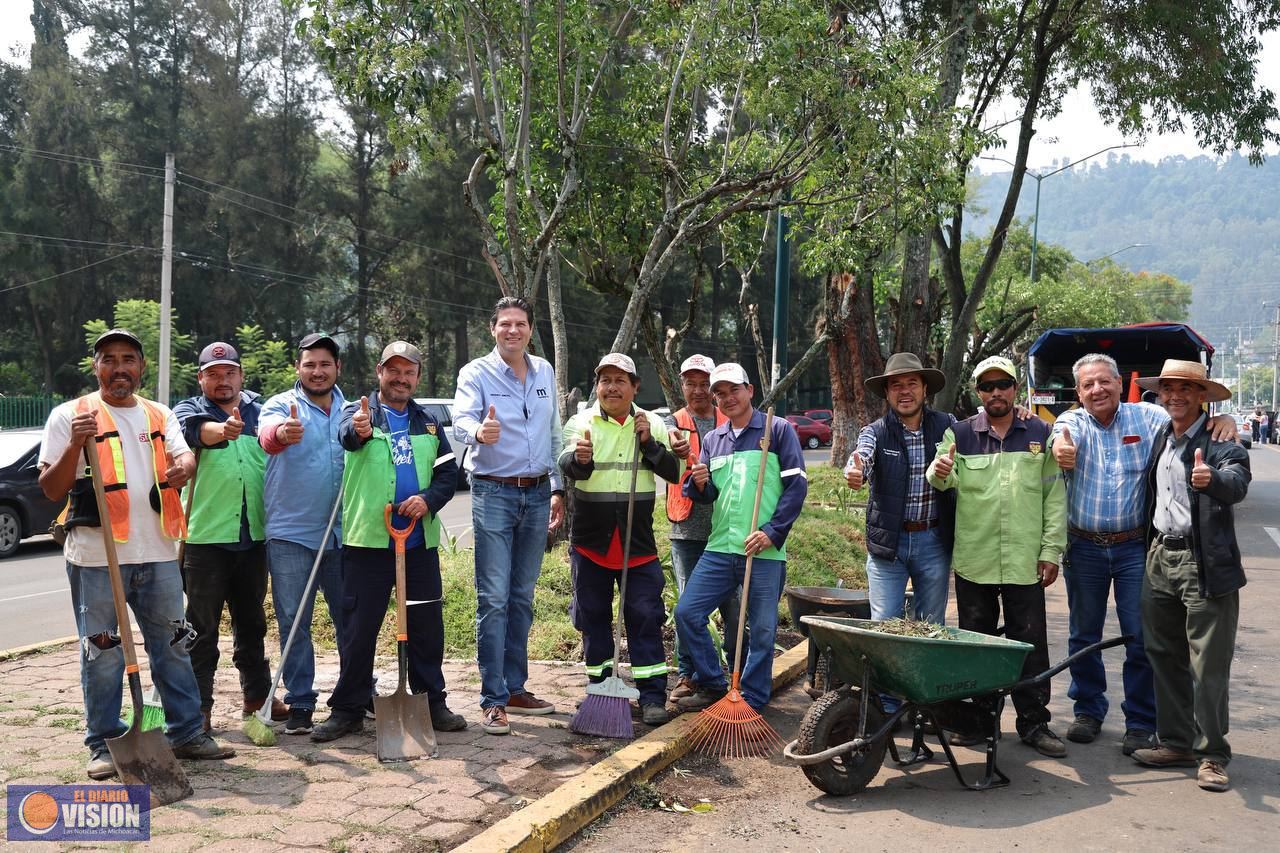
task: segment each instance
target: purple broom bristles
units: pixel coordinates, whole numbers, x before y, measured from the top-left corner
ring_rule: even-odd
[[[631,716],[630,703],[626,698],[588,694],[569,723],[569,730],[575,733],[610,738],[629,739],[634,737],[634,728]]]

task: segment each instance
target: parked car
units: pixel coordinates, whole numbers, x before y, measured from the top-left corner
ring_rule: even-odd
[[[816,421],[820,421],[830,427],[833,417],[833,413],[831,409],[811,409],[803,411],[803,415]]]
[[[0,431],[0,558],[6,558],[14,554],[22,540],[37,535],[47,533],[51,523],[61,510],[62,506],[47,499],[39,486],[37,464],[42,433],[41,429],[16,429]]]
[[[1234,413],[1233,417],[1235,421],[1241,444],[1247,449],[1251,449],[1252,443],[1252,424],[1244,414]]]
[[[788,415],[786,418],[795,428],[803,445],[811,449],[830,444],[832,439],[832,433],[830,427],[822,422],[803,415]]]
[[[415,398],[416,402],[423,407],[447,429],[452,426],[452,410],[453,398]],[[451,428],[447,437],[454,452],[456,461],[459,467],[458,490],[468,490],[470,486],[468,477],[465,471],[465,463],[470,450],[469,446],[455,440]]]

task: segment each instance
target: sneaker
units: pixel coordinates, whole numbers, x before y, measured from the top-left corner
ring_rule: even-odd
[[[1022,741],[1046,757],[1061,758],[1066,756],[1066,747],[1062,740],[1044,724],[1040,724],[1026,734],[1022,736]]]
[[[1191,752],[1177,749],[1164,745],[1160,745],[1153,748],[1139,748],[1132,753],[1132,758],[1141,765],[1160,768],[1169,767],[1193,767],[1197,766],[1196,758]]]
[[[461,715],[451,711],[444,701],[430,705],[430,716],[433,729],[442,732],[451,732],[465,730],[468,726],[467,720]]]
[[[1154,732],[1138,729],[1127,729],[1122,742],[1122,754],[1127,755],[1133,755],[1138,749],[1151,749],[1157,747],[1157,740]]]
[[[482,730],[487,734],[496,735],[504,735],[509,734],[510,730],[506,709],[504,706],[496,705],[483,710]]]
[[[1101,729],[1102,721],[1090,715],[1078,714],[1069,727],[1067,733],[1067,739],[1076,743],[1089,743],[1095,740]],[[1131,754],[1131,751],[1125,753]]]
[[[510,695],[506,706],[506,713],[526,715],[544,715],[554,713],[555,709],[552,703],[539,699],[530,692],[526,691],[521,693]]]
[[[310,734],[310,739],[314,742],[326,742],[335,740],[348,734],[362,733],[364,726],[364,719],[362,714],[354,717],[350,717],[334,712],[329,717],[326,721],[316,726]]]
[[[728,691],[727,686],[711,687],[704,687],[700,686],[693,695],[680,698],[676,704],[683,711],[701,710],[718,701],[726,695]]]
[[[290,715],[290,707],[278,698],[272,697],[270,719],[274,722],[282,722],[288,720]],[[255,700],[244,699],[242,706],[242,715],[244,720],[261,709],[265,701],[265,697]]]
[[[962,734],[944,730],[949,744],[954,747],[972,747],[986,744],[986,738],[978,735]]]
[[[207,734],[202,732],[190,741],[179,746],[173,748],[174,756],[180,759],[205,760],[217,760],[233,757],[236,753],[234,748],[220,744]]]
[[[696,692],[697,686],[691,677],[685,675],[681,675],[669,696],[672,702],[684,697],[692,695]]]
[[[643,704],[641,717],[644,724],[651,726],[660,726],[665,724],[670,721],[670,715],[662,704]]]
[[[1223,792],[1229,789],[1229,778],[1222,763],[1212,760],[1204,760],[1199,765],[1197,776],[1197,781],[1200,788],[1208,791]]]
[[[313,730],[313,709],[292,706],[284,730],[285,734],[292,735],[310,734]]]
[[[116,776],[116,768],[112,757],[107,747],[103,746],[94,750],[89,761],[86,766],[86,771],[89,778],[93,780],[104,780]]]

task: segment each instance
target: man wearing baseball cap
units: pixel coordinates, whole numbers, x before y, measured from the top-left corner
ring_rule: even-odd
[[[707,434],[697,463],[682,487],[685,495],[696,502],[713,505],[711,534],[676,608],[676,624],[680,641],[692,657],[697,691],[676,701],[681,710],[698,710],[716,701],[728,692],[724,673],[706,628],[708,617],[743,581],[747,555],[754,557],[746,605],[751,632],[740,681],[743,697],[758,711],[771,698],[773,653],[777,623],[777,609],[785,581],[785,541],[802,508],[807,491],[807,473],[796,430],[783,418],[772,419],[759,517],[755,530],[751,526],[767,417],[752,406],[753,388],[744,369],[734,362],[717,365],[710,374],[711,392],[727,420]]]
[[[684,495],[682,487],[701,451],[701,443],[706,434],[728,420],[714,405],[710,388],[710,375],[716,364],[708,356],[695,354],[685,359],[680,368],[681,389],[687,405],[664,419],[669,431],[680,430],[688,437],[690,461],[679,481],[671,481],[667,486],[666,513],[671,523],[669,537],[673,572],[679,593],[683,593],[689,577],[701,556],[710,534],[712,507],[706,504],[696,504]],[[733,659],[740,599],[736,591],[719,608],[724,627],[723,648],[727,659]],[[675,650],[679,677],[670,695],[673,701],[695,692],[692,661],[687,652],[681,648],[677,634]]]
[[[1033,645],[1023,664],[1022,677],[1033,676],[1050,668],[1044,589],[1055,582],[1066,542],[1066,497],[1060,469],[1048,449],[1050,426],[1038,418],[1015,418],[1014,405],[1017,394],[1017,373],[1011,360],[993,355],[978,364],[972,375],[983,410],[946,430],[927,473],[931,486],[956,495],[955,538],[952,554],[959,628],[994,635],[1003,615],[1005,637]],[[1023,742],[1050,758],[1066,756],[1065,744],[1049,727],[1049,686],[1047,682],[1013,691],[1012,698],[1017,714],[1017,731]]]
[[[385,507],[393,504],[392,526],[399,530],[415,525],[405,544],[405,598],[413,603],[408,609],[409,677],[411,692],[427,694],[433,729],[452,732],[466,728],[466,720],[448,708],[442,667],[444,648],[443,597],[437,546],[441,529],[438,513],[455,494],[458,468],[442,425],[412,398],[420,377],[422,357],[416,345],[396,340],[385,347],[377,366],[378,390],[344,407],[338,437],[346,453],[343,480],[343,602],[349,613],[340,649],[341,673],[329,701],[331,716],[311,733],[312,740],[323,742],[362,730],[367,701],[374,688],[373,664],[378,634],[385,619],[396,576],[395,548],[385,524]]]
[[[688,455],[688,444],[683,438],[673,447],[662,419],[632,404],[640,383],[633,360],[623,353],[607,353],[596,366],[596,403],[571,417],[564,427],[564,448],[558,460],[562,473],[573,482],[575,501],[570,533],[573,584],[572,619],[582,636],[587,677],[595,683],[614,674],[622,650],[613,648],[613,590],[620,582],[624,553],[628,554],[626,595],[622,609],[632,674],[636,684],[643,723],[659,726],[669,720],[666,704],[667,664],[661,632],[667,616],[662,596],[664,578],[653,531],[656,476],[672,483],[680,478],[681,459]],[[633,472],[635,476],[630,546],[624,543]]]
[[[341,366],[339,346],[331,335],[317,331],[300,339],[295,367],[298,378],[293,388],[271,397],[262,408],[258,440],[268,455],[265,477],[266,536],[272,594],[281,644],[285,643],[295,619],[301,622],[282,669],[290,715],[284,733],[298,736],[313,731],[312,717],[318,696],[314,688],[314,650],[310,634],[316,588],[304,596],[315,557],[322,553],[318,584],[324,595],[340,648],[344,634],[342,602],[342,528],[340,515],[326,538],[325,531],[341,487],[344,457],[338,438],[338,427],[346,400],[337,384]]]
[[[179,403],[174,410],[188,445],[196,450],[197,469],[183,495],[188,511],[188,536],[182,550],[181,566],[187,598],[187,618],[198,635],[191,647],[192,664],[199,686],[205,730],[211,729],[214,678],[219,658],[219,627],[224,607],[230,611],[234,662],[239,674],[244,716],[259,709],[270,691],[270,670],[265,654],[266,618],[264,608],[267,580],[263,491],[266,455],[257,439],[262,397],[243,388],[243,373],[238,352],[231,344],[219,341],[207,345],[199,355],[198,380],[202,393]],[[285,721],[289,707],[274,698],[271,711],[272,720]]]

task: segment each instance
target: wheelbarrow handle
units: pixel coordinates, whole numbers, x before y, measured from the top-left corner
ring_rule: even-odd
[[[1096,652],[1128,643],[1135,639],[1133,635],[1124,635],[1114,638],[1097,642],[1077,651],[1049,669],[1035,676],[1024,679],[1016,683],[1010,688],[1010,692],[1036,685],[1049,679],[1063,671],[1080,658],[1090,655]]]
[[[410,518],[408,526],[403,529],[398,529],[393,526],[392,519],[393,513],[398,511],[400,503],[388,503],[384,508],[384,524],[389,534],[395,543],[397,551],[404,552],[405,544],[417,524],[417,518]]]

